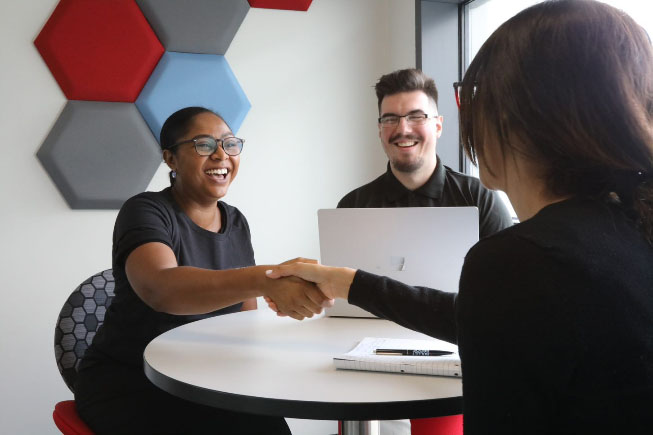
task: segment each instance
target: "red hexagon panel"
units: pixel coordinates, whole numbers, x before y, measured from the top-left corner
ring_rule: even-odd
[[[164,49],[134,0],[91,1],[87,0],[61,0],[46,23],[34,43],[68,100],[88,100],[114,102],[134,102],[163,53]]]
[[[256,8],[278,9],[304,11],[307,11],[311,4],[312,0],[249,0],[250,6]]]

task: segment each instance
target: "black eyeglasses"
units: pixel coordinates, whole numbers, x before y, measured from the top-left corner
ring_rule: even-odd
[[[384,128],[394,127],[399,124],[401,118],[405,118],[407,123],[410,125],[420,125],[425,123],[429,118],[435,118],[439,115],[430,115],[422,113],[412,113],[405,115],[400,116],[398,115],[385,115],[379,118],[378,119],[378,123]]]
[[[453,84],[455,95],[456,102],[459,109],[461,104],[460,101],[460,93],[462,86],[462,82],[454,82]],[[477,85],[478,84],[474,83],[472,93],[472,98],[476,95],[477,89]]]
[[[225,153],[230,156],[234,156],[239,155],[242,151],[244,140],[236,137],[226,137],[222,139],[218,139],[208,135],[200,135],[188,140],[178,142],[167,148],[170,149],[185,143],[193,142],[195,150],[199,156],[209,156],[216,152],[219,146],[221,146]]]

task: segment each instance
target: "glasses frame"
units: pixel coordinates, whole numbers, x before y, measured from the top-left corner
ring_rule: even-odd
[[[397,126],[400,122],[401,118],[405,118],[407,123],[414,125],[421,125],[425,123],[429,119],[437,118],[439,115],[437,114],[433,115],[429,115],[425,113],[421,114],[410,113],[405,115],[386,115],[378,118],[377,120],[379,125],[383,128],[388,128]],[[392,123],[386,124],[381,121],[384,117],[385,118],[390,116],[397,117],[397,123]],[[415,117],[419,119],[423,119],[424,121],[417,122],[412,124],[408,121],[408,117]]]
[[[183,144],[192,142],[195,150],[197,154],[204,157],[209,156],[213,154],[218,150],[218,146],[222,148],[225,153],[229,156],[236,156],[241,154],[243,149],[245,140],[234,136],[229,136],[222,139],[216,138],[212,136],[208,135],[199,135],[191,139],[178,142],[165,149],[171,149]],[[209,138],[215,141],[216,147],[214,151],[209,154],[202,154],[198,151],[197,146],[197,141],[203,138]],[[225,148],[223,142],[230,139],[236,139],[240,141],[241,145],[239,151],[235,154],[230,154]]]
[[[460,90],[462,86],[462,81],[458,81],[453,83],[455,98],[458,109],[460,109]],[[476,94],[477,90],[477,84],[475,81],[473,85],[472,97],[473,99]]]

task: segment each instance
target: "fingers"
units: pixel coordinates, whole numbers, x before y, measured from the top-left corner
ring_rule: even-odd
[[[278,265],[280,266],[275,266],[265,272],[268,277],[273,279],[277,279],[282,277],[293,276],[293,270],[292,265]]]
[[[276,304],[276,303],[269,298],[270,297],[264,296],[264,300],[265,300],[269,308],[279,314],[279,310]]]
[[[329,300],[316,286],[312,286],[306,291],[306,295],[312,304],[311,307],[320,310],[315,312],[317,314],[320,312],[324,302]]]
[[[318,264],[317,260],[302,257],[298,257],[293,259],[284,262],[280,264],[284,265],[298,263]]]
[[[320,279],[320,266],[316,264],[311,264],[298,262],[296,263],[274,266],[265,272],[268,277],[275,279],[282,277],[295,276],[304,280],[319,283]]]

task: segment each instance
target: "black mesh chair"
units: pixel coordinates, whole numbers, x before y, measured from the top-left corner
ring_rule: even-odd
[[[104,321],[104,316],[114,297],[114,281],[112,270],[108,269],[90,277],[78,286],[71,294],[63,305],[56,324],[54,342],[55,356],[58,368],[66,385],[73,392],[79,364],[86,350],[91,343],[99,327]],[[73,400],[67,400],[56,404],[53,416],[56,426],[66,435],[87,435],[93,433],[80,418],[77,414]]]

